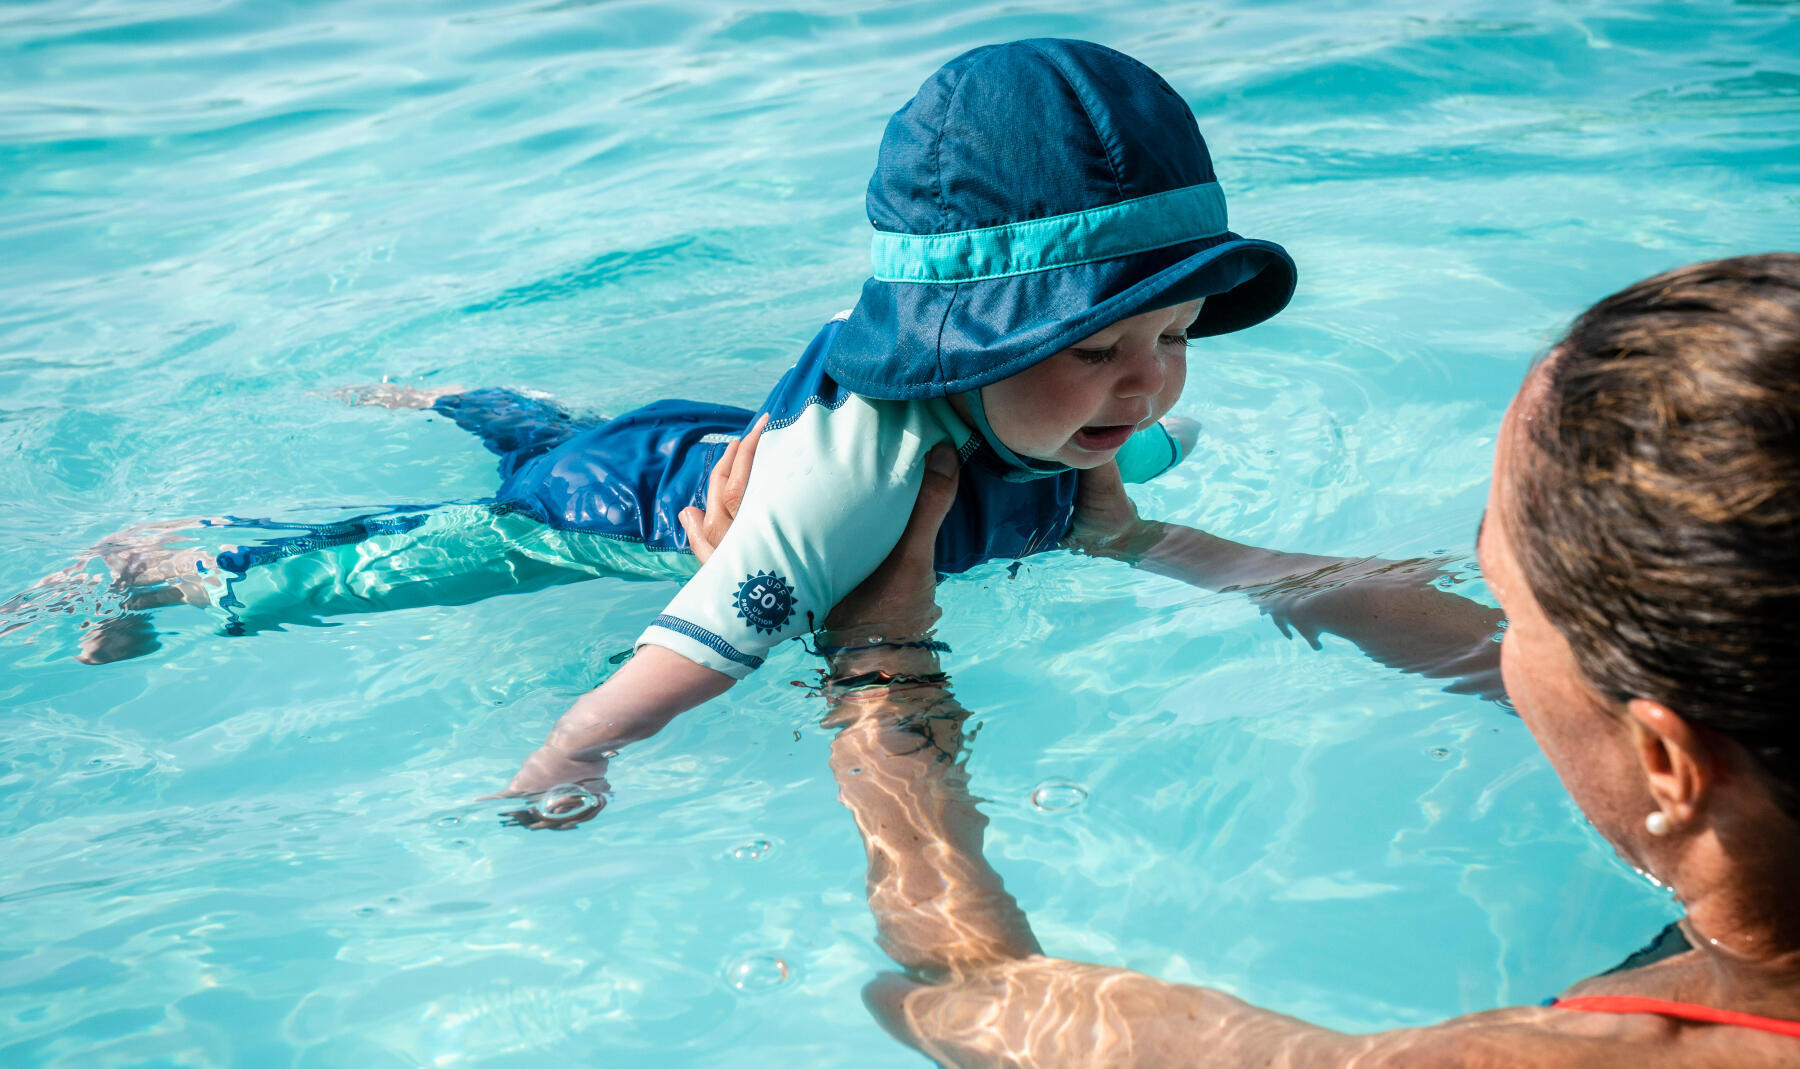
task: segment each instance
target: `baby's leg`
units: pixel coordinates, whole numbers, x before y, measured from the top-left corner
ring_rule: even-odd
[[[386,382],[340,388],[332,396],[353,405],[369,405],[390,408],[431,409],[453,420],[462,429],[477,436],[489,451],[502,457],[514,466],[567,440],[572,435],[597,424],[591,420],[580,420],[548,398],[530,396],[507,389],[489,388],[469,391],[458,387],[420,389]]]
[[[429,510],[400,510],[307,527],[300,532],[222,550],[201,580],[207,604],[228,634],[244,634],[292,623],[315,624],[325,617],[422,607],[466,604],[503,594],[524,592],[594,577],[602,573],[544,548],[557,534],[529,514],[501,505],[445,505]]]
[[[691,555],[653,552],[601,536],[558,531],[516,508],[478,504],[393,511],[319,525],[213,518],[129,529],[94,546],[73,565],[0,607],[0,634],[54,614],[93,613],[84,625],[79,660],[102,664],[151,652],[159,646],[147,612],[180,603],[206,608],[227,634],[242,635],[290,624],[320,625],[325,617],[428,606],[454,605],[607,575],[683,579],[695,569]],[[235,545],[219,545],[225,532],[276,535]],[[86,566],[97,558],[107,563],[109,577],[95,576]]]

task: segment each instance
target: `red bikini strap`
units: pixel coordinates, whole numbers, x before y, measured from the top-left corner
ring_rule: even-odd
[[[1739,1026],[1791,1037],[1800,1038],[1800,1022],[1759,1016],[1693,1004],[1639,996],[1582,996],[1555,1001],[1553,1007],[1577,1011],[1622,1014],[1650,1013],[1686,1020]]]

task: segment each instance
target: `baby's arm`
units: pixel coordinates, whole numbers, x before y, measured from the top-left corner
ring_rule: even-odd
[[[738,482],[720,468],[737,469],[734,449],[716,466],[708,500],[745,501],[744,486],[752,476],[757,482],[730,534],[639,639],[637,655],[603,685],[579,699],[509,785],[508,795],[532,794],[566,782],[598,781],[612,749],[653,734],[682,711],[715,697],[760,664],[774,645],[812,628],[843,593],[867,576],[898,538],[923,475],[923,455],[944,433],[909,405],[878,405],[848,396],[835,405],[808,403],[762,441],[763,464],[751,475],[747,437]],[[695,539],[691,513],[682,520],[697,551],[703,539]]]
[[[1277,551],[1238,543],[1181,525],[1142,520],[1126,494],[1115,466],[1084,472],[1074,529],[1066,544],[1080,552],[1124,560],[1141,568],[1211,590],[1242,590],[1288,634],[1291,627],[1317,649],[1319,634],[1335,634],[1352,642],[1372,659],[1398,670],[1454,681],[1448,690],[1496,699],[1504,695],[1498,672],[1499,645],[1491,640],[1504,622],[1501,612],[1435,587],[1440,572],[1436,561],[1337,557]]]
[[[723,694],[736,680],[659,646],[645,645],[608,680],[582,696],[563,714],[542,746],[528,757],[507,787],[506,796],[531,796],[563,783],[590,784],[604,777],[608,756],[623,745],[649,737],[682,712]],[[742,500],[766,416],[741,440],[729,444],[709,475],[707,500],[719,526],[707,531],[702,510],[690,508],[679,516],[696,555],[703,563],[709,558]]]
[[[603,777],[608,759],[620,746],[650,737],[679,714],[723,694],[736,680],[659,646],[645,645],[610,678],[582,696],[561,716],[544,743],[528,757],[507,787],[506,796],[535,795],[561,783],[589,784]]]

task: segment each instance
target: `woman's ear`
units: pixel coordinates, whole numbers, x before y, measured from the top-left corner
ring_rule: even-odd
[[[1661,703],[1645,699],[1632,699],[1628,704],[1629,729],[1651,796],[1673,830],[1691,823],[1706,802],[1718,780],[1717,757],[1707,737],[1684,718]]]

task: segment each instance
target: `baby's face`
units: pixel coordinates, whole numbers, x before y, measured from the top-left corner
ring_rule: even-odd
[[[1010,449],[1021,455],[1084,469],[1105,465],[1132,434],[1150,425],[1168,412],[1182,391],[1186,374],[1186,330],[1199,315],[1202,302],[1198,300],[1133,316],[1116,323],[1020,373],[983,388],[982,399],[991,428]]]

